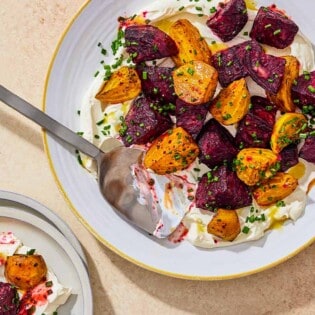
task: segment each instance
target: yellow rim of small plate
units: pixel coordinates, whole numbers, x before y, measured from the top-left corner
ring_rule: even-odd
[[[64,189],[57,175],[51,156],[48,144],[47,134],[43,129],[43,135],[44,149],[47,156],[50,168],[58,187],[67,203],[74,214],[91,234],[99,241],[114,252],[123,258],[145,269],[164,275],[182,279],[193,280],[202,280],[206,281],[213,280],[225,280],[243,277],[249,275],[254,274],[269,269],[282,263],[291,258],[315,242],[315,236],[306,243],[288,255],[274,262],[259,268],[245,272],[223,276],[195,276],[170,272],[147,265],[127,255],[121,251],[99,235],[80,214],[71,201]],[[65,37],[69,31],[74,22],[91,2],[93,0],[87,0],[73,17],[61,36],[51,59],[45,81],[43,98],[42,103],[42,108],[45,112],[46,106],[47,88],[52,68],[57,55]]]

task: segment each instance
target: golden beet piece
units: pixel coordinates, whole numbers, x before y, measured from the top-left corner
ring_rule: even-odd
[[[229,241],[233,241],[237,236],[240,232],[240,224],[237,213],[235,210],[218,209],[218,210],[209,223],[207,227],[207,229],[208,233],[212,234],[221,238],[224,240]]]
[[[302,114],[298,113],[285,113],[277,120],[273,128],[270,142],[271,148],[274,153],[278,153],[282,151],[282,149],[296,140],[299,139],[299,135],[307,128],[307,121],[306,117]]]
[[[12,256],[8,256],[5,264],[5,268],[4,272],[6,280],[20,289],[25,290],[31,289],[46,279],[47,269],[46,263],[41,255],[26,255],[16,254]]]
[[[177,128],[171,129],[156,139],[154,141],[145,155],[144,160],[144,167],[151,169],[158,174],[166,174],[185,169],[195,160],[199,153],[199,149],[190,134],[181,127],[175,127]]]
[[[175,92],[179,98],[189,104],[196,105],[203,104],[209,102],[212,98],[215,92],[217,86],[218,80],[218,74],[215,68],[214,68],[208,64],[201,61],[191,61],[178,68],[173,72],[173,76],[174,86]]]
[[[199,31],[189,20],[185,19],[179,19],[171,25],[169,31],[169,35],[175,42],[178,48],[179,52],[177,55],[172,57],[172,58],[177,66],[180,66],[190,61],[196,60],[206,62],[204,63],[210,64],[211,52],[207,43],[205,39],[201,35]]]
[[[295,190],[298,184],[298,180],[291,175],[287,173],[280,172],[276,174],[276,175],[264,182],[257,188],[253,192],[253,196],[258,204],[262,206],[268,206],[279,201],[288,196]]]
[[[237,175],[239,179],[243,181],[246,185],[252,186],[274,175],[278,170],[280,166],[277,155],[268,149],[254,148],[247,148],[241,150],[238,154],[235,162]]]
[[[250,94],[248,90],[246,82],[244,78],[234,81],[225,88],[222,89],[219,94],[212,102],[210,107],[210,111],[212,115],[216,120],[225,125],[229,125],[234,124],[240,121],[245,115],[248,112],[250,103]]]
[[[105,105],[112,104],[116,104],[131,100],[135,98],[140,94],[141,90],[141,82],[135,69],[124,66],[116,71],[112,74],[108,81],[105,82],[99,91],[96,95],[95,98],[101,101],[104,109]]]
[[[299,68],[300,64],[296,57],[292,56],[285,56],[283,57],[286,61],[284,75],[279,89],[277,94],[267,93],[268,99],[276,105],[277,105],[280,110],[284,112],[294,112],[296,108],[295,104],[293,102],[291,95],[291,88],[293,83],[299,76]]]

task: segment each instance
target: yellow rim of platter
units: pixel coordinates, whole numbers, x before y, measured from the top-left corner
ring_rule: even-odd
[[[44,147],[54,179],[56,182],[58,187],[69,206],[72,211],[90,233],[99,241],[114,252],[125,259],[145,269],[164,275],[182,279],[193,280],[225,280],[243,277],[263,271],[278,265],[291,258],[315,242],[315,237],[314,237],[290,254],[274,262],[266,265],[262,267],[245,272],[222,276],[192,276],[184,274],[179,274],[155,268],[149,265],[147,265],[127,255],[111,244],[97,233],[80,214],[71,201],[64,189],[57,175],[51,156],[47,139],[47,133],[43,130],[43,135]],[[74,22],[91,2],[93,0],[87,0],[73,17],[61,36],[51,59],[45,81],[43,98],[42,103],[42,108],[45,112],[46,104],[47,88],[52,68],[57,55],[64,39]]]

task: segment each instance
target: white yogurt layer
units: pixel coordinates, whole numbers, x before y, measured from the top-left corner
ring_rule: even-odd
[[[175,173],[170,176],[161,176],[137,166],[138,176],[134,176],[136,189],[140,191],[139,201],[143,203],[152,202],[152,217],[156,216],[158,206],[162,212],[162,217],[155,232],[155,236],[161,236],[161,225],[171,230],[183,219],[183,224],[189,229],[186,239],[194,245],[207,248],[224,246],[258,239],[262,237],[267,229],[272,228],[277,222],[289,219],[294,220],[301,216],[305,208],[307,198],[306,191],[311,178],[315,176],[314,167],[309,163],[302,161],[306,169],[305,174],[300,181],[300,187],[292,194],[283,200],[285,205],[281,207],[276,205],[266,208],[253,204],[255,216],[260,217],[264,216],[265,220],[257,220],[253,222],[246,222],[246,218],[253,215],[251,206],[237,210],[242,230],[243,226],[248,226],[250,231],[246,234],[241,232],[233,242],[225,242],[207,232],[207,225],[213,216],[211,212],[196,208],[190,198],[196,190],[198,177],[202,176],[208,169],[204,164],[198,164],[198,159],[186,170]],[[248,10],[249,19],[243,30],[231,41],[223,44],[211,31],[206,24],[211,7],[216,7],[221,0],[201,0],[197,2],[186,0],[167,0],[162,1],[156,1],[146,6],[143,12],[139,12],[138,16],[148,19],[150,23],[166,31],[173,22],[179,19],[188,19],[200,32],[210,46],[215,42],[228,47],[250,39],[248,35],[250,31],[257,12],[256,10]],[[81,108],[80,125],[85,137],[99,147],[106,146],[105,141],[112,137],[117,138],[121,121],[120,117],[125,116],[128,111],[131,101],[121,104],[109,105],[103,112],[100,102],[94,97],[104,82],[100,74],[94,81],[91,87],[87,92]],[[292,55],[298,58],[301,64],[301,71],[312,71],[314,67],[314,54],[311,43],[300,31],[289,48],[281,50],[264,45],[265,52],[278,56]],[[261,88],[250,78],[246,78],[251,95],[265,96],[265,91]],[[181,179],[182,190],[169,189],[170,185],[174,179]],[[89,158],[84,157],[83,161],[84,165],[89,171],[94,172],[93,164]],[[110,126],[106,134],[102,133],[104,124]],[[154,180],[154,185],[148,185],[148,178]],[[229,127],[230,132],[235,133],[235,127]],[[122,47],[116,55],[124,54]],[[104,119],[104,123],[99,127],[98,123]],[[173,61],[162,59],[162,63]],[[218,85],[217,93],[221,89]],[[201,168],[200,172],[195,170]]]

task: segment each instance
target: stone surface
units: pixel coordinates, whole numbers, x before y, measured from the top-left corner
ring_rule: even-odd
[[[81,224],[67,205],[53,178],[43,146],[42,136],[40,128],[3,104],[0,105],[0,189],[12,191],[32,197],[58,213],[71,227],[81,242],[87,253],[94,296],[95,314],[179,314],[233,314],[251,315],[292,314],[307,315],[315,313],[315,245],[311,246],[293,258],[278,266],[258,274],[238,279],[223,281],[204,282],[175,279],[150,272],[128,262],[100,244]],[[74,15],[85,0],[0,0],[0,83],[10,89],[36,106],[41,108],[44,82],[49,63],[61,34]]]

